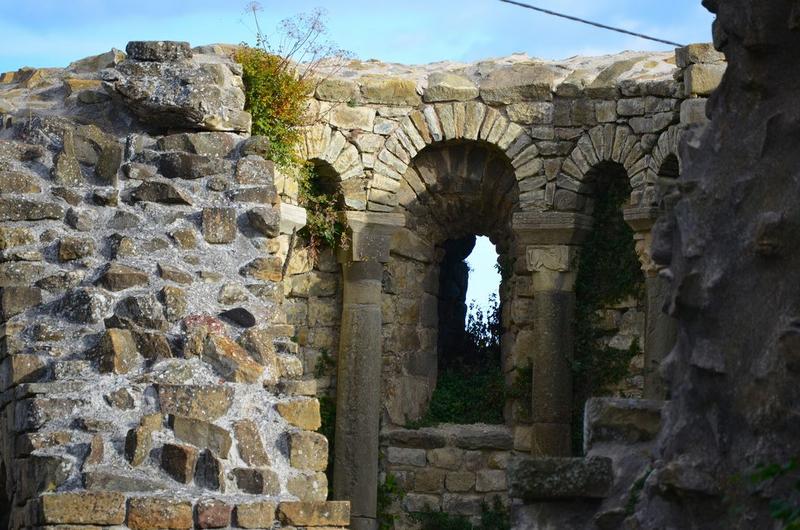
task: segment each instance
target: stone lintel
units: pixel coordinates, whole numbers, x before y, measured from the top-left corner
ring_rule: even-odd
[[[623,209],[623,216],[628,225],[636,232],[650,231],[656,221],[661,213],[658,207],[650,206],[644,207],[629,207]]]
[[[280,233],[290,235],[294,232],[298,231],[306,225],[307,219],[307,213],[305,208],[287,203],[280,203]]]
[[[577,213],[555,212],[536,213],[526,212],[518,212],[513,214],[512,229],[521,244],[532,245],[560,245],[581,244],[591,230],[594,220],[589,216]]]
[[[511,497],[528,502],[559,499],[604,498],[608,496],[613,483],[612,462],[610,458],[602,457],[575,458],[571,457],[521,457],[510,460],[508,474]]]
[[[340,252],[340,262],[355,261],[376,261],[382,263],[388,262],[392,238],[393,234],[400,228],[405,226],[405,218],[404,214],[355,211],[347,211],[342,214],[347,223],[350,237],[350,244],[344,252]]]

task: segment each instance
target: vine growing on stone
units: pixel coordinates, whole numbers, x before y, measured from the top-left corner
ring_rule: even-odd
[[[598,191],[595,196],[594,227],[581,248],[575,287],[576,300],[575,313],[575,351],[572,365],[573,373],[573,451],[578,454],[582,451],[583,411],[585,401],[592,396],[608,394],[610,388],[627,375],[631,359],[640,352],[639,345],[635,341],[628,350],[620,350],[604,345],[600,339],[605,333],[598,325],[597,312],[630,297],[639,299],[643,296],[644,282],[634,244],[633,231],[624,220],[621,209],[631,192],[624,171],[614,166],[601,168],[596,184]]]

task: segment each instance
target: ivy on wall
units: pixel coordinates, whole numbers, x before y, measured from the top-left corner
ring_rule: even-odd
[[[573,362],[573,453],[582,453],[583,411],[585,402],[589,397],[608,394],[610,388],[627,375],[631,359],[641,351],[636,341],[628,351],[615,349],[602,344],[600,340],[605,333],[598,325],[597,312],[631,297],[641,299],[644,293],[644,279],[635,249],[633,231],[624,220],[621,209],[630,195],[630,189],[624,169],[614,163],[597,168],[594,216],[594,228],[580,250],[575,289],[576,298],[575,315],[575,346]]]

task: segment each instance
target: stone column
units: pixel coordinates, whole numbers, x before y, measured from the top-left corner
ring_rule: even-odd
[[[391,236],[395,230],[404,224],[403,214],[385,214],[362,212],[346,212],[350,236],[349,248],[340,252],[343,275],[343,302],[337,372],[337,404],[333,487],[335,499],[351,501],[351,529],[356,530],[373,530],[377,528],[376,515],[379,449],[379,427],[381,400],[382,328],[381,300],[383,265],[388,261]]]
[[[574,347],[574,328],[576,260],[580,244],[591,227],[591,218],[578,214],[549,213],[545,214],[514,214],[513,227],[517,241],[526,247],[527,268],[531,272],[534,298],[533,309],[533,335],[531,358],[533,371],[532,380],[532,416],[531,453],[537,456],[570,456],[571,450],[572,375],[571,366]]]
[[[644,399],[665,399],[666,389],[659,370],[662,361],[669,353],[675,344],[677,336],[677,322],[663,310],[668,296],[669,282],[658,274],[659,268],[652,260],[650,251],[652,243],[651,229],[659,214],[659,210],[654,207],[645,207],[641,208],[629,208],[624,211],[625,220],[634,231],[636,251],[645,277],[646,297],[646,321],[644,343]]]

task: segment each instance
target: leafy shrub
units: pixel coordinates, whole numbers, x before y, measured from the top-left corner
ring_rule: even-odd
[[[797,458],[792,458],[789,462],[782,464],[773,463],[759,467],[750,477],[750,482],[757,485],[776,480],[792,477],[794,499],[780,498],[773,498],[770,502],[770,513],[773,519],[783,524],[782,530],[800,530],[800,504],[796,501],[800,491],[800,478],[796,475],[800,465]]]
[[[316,167],[297,156],[297,147],[302,138],[301,127],[314,124],[307,114],[308,99],[314,92],[319,83],[335,73],[349,57],[349,53],[337,48],[325,39],[326,29],[323,11],[319,10],[282,21],[277,31],[271,38],[262,31],[258,15],[262,8],[256,1],[247,6],[256,27],[256,45],[243,44],[235,53],[235,60],[242,65],[246,100],[245,108],[253,117],[252,134],[266,136],[270,141],[270,155],[280,168],[298,181],[299,203],[308,209],[308,223],[305,231],[313,251],[324,245],[334,246],[341,237],[343,230],[334,212],[342,206],[339,190],[325,189]]]
[[[411,428],[435,425],[439,423],[481,423],[496,424],[503,423],[503,409],[507,393],[500,363],[500,307],[495,295],[490,298],[488,310],[485,312],[471,303],[463,343],[456,347],[458,353],[440,352],[439,359],[440,373],[427,411],[421,420],[406,425]]]
[[[328,441],[328,465],[326,469],[326,474],[328,482],[328,489],[329,497],[333,496],[333,476],[334,466],[335,444],[336,403],[334,397],[324,396],[319,398],[320,406],[321,425],[318,432],[326,437]]]

